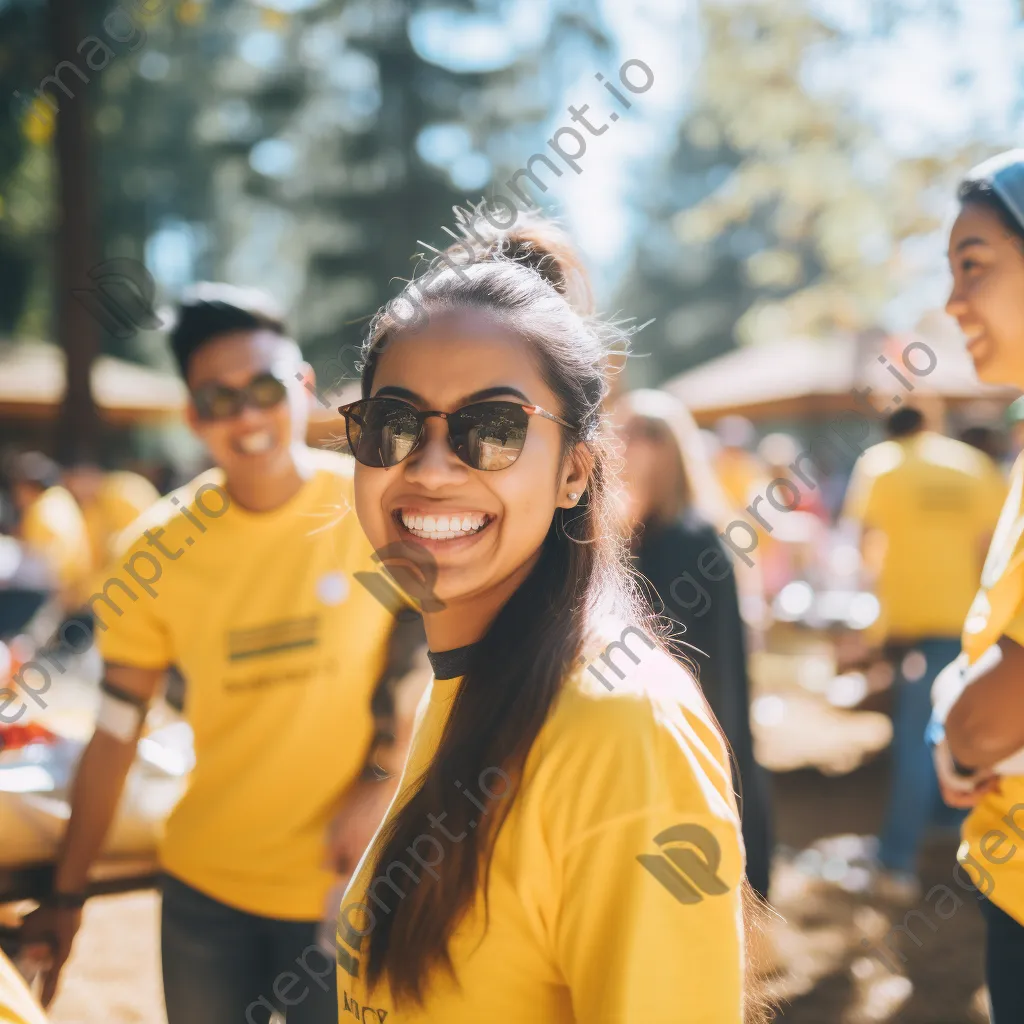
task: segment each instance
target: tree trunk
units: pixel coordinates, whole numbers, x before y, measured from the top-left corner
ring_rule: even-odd
[[[77,459],[94,459],[98,456],[100,423],[90,386],[91,368],[100,351],[101,328],[87,307],[72,294],[90,284],[88,272],[100,262],[94,205],[96,196],[90,143],[89,90],[98,88],[93,82],[83,82],[68,70],[61,76],[78,90],[72,97],[60,95],[55,134],[58,222],[55,234],[54,275],[55,338],[65,353],[67,386],[57,426],[56,455],[64,463]],[[87,73],[88,67],[76,48],[82,39],[78,0],[49,0],[51,52],[55,62],[70,61]]]

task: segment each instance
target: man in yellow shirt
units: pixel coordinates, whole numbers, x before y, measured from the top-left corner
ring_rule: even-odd
[[[169,665],[177,664],[187,681],[185,711],[194,732],[195,764],[187,791],[169,818],[159,856],[165,873],[161,933],[164,988],[169,1024],[266,1023],[273,1008],[286,1011],[289,1024],[323,1024],[336,1018],[333,953],[315,945],[323,904],[335,876],[324,867],[327,831],[333,811],[359,777],[375,732],[370,700],[383,668],[394,617],[355,576],[380,570],[352,508],[352,463],[337,453],[311,450],[304,445],[313,373],[264,296],[206,284],[185,302],[170,341],[190,390],[189,424],[207,446],[217,466],[155,504],[138,522],[105,583],[88,601],[105,667],[96,731],[83,756],[71,796],[72,813],[58,862],[53,899],[25,921],[25,940],[56,934],[55,964],[43,993],[48,1004],[78,925],[89,868],[101,848],[136,750],[145,711]]]
[[[994,463],[984,454],[960,442],[924,429],[923,415],[915,408],[905,407],[889,416],[887,427],[890,439],[865,451],[856,464],[846,498],[845,516],[863,529],[862,550],[880,605],[880,618],[871,631],[872,638],[883,643],[896,670],[892,777],[887,814],[880,839],[878,862],[885,873],[877,879],[893,895],[916,896],[916,862],[920,842],[929,824],[945,817],[931,756],[924,738],[931,712],[930,690],[937,673],[959,655],[961,626],[978,585],[984,554],[1006,493],[1006,484]]]
[[[15,458],[11,472],[14,504],[19,514],[17,536],[30,551],[41,558],[49,567],[63,604],[68,609],[74,606],[80,587],[91,569],[91,547],[85,520],[73,497],[60,483],[60,467],[40,452],[26,452]]]

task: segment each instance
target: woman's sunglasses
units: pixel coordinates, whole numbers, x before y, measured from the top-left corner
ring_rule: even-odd
[[[530,416],[540,416],[573,430],[571,424],[537,406],[505,401],[486,401],[473,404],[449,413],[437,411],[421,411],[405,401],[392,398],[369,398],[341,407],[338,411],[345,417],[347,438],[355,458],[364,465],[375,468],[389,468],[400,463],[423,444],[427,419],[437,416],[447,422],[449,444],[460,460],[473,469],[492,471],[506,469],[516,461],[524,447]]]
[[[262,410],[274,408],[284,400],[287,394],[287,386],[269,371],[256,376],[240,389],[216,383],[207,384],[195,389],[191,394],[199,419],[206,421],[224,420],[239,415],[247,405]]]

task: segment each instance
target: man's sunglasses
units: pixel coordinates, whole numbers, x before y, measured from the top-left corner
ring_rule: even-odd
[[[506,469],[516,461],[524,447],[530,417],[540,416],[573,430],[571,424],[537,406],[506,401],[486,401],[473,404],[449,413],[437,411],[421,411],[405,401],[392,398],[369,398],[341,407],[338,411],[345,417],[347,438],[355,458],[364,465],[375,468],[389,468],[400,463],[422,445],[426,432],[426,421],[433,416],[447,421],[449,444],[458,458],[473,469],[492,471]]]
[[[274,408],[284,400],[287,394],[287,386],[269,371],[256,376],[240,389],[216,383],[207,384],[195,389],[192,393],[193,402],[200,419],[206,421],[224,420],[239,415],[247,405],[262,410]]]

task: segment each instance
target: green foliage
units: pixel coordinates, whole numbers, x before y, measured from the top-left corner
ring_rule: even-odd
[[[823,66],[843,66],[853,52],[890,39],[906,19],[925,16],[948,33],[953,48],[962,11],[944,0],[935,0],[914,14],[891,2],[873,3],[873,20],[859,32],[839,29],[820,13],[826,6],[809,0],[706,0],[700,6],[705,51],[695,79],[693,101],[679,127],[676,148],[645,212],[648,228],[627,286],[634,307],[658,318],[658,326],[643,337],[655,354],[641,372],[655,382],[741,343],[765,343],[796,335],[826,337],[837,331],[859,331],[881,324],[887,304],[920,273],[904,257],[904,242],[936,233],[950,206],[956,175],[989,148],[980,136],[967,145],[904,153],[895,150],[859,103],[861,83],[854,68],[821,84],[811,72]]]
[[[24,0],[12,0],[0,8],[0,97],[4,101],[0,123],[0,338],[12,332],[27,307],[33,291],[42,292],[31,306],[38,313],[45,295],[45,284],[37,272],[52,219],[51,174],[45,152],[30,144],[23,131],[23,108],[36,82],[47,73],[45,62],[45,5]],[[37,316],[32,326],[43,327]]]

